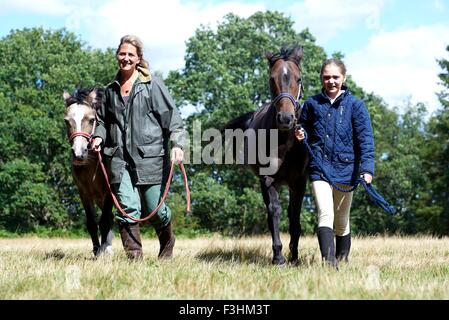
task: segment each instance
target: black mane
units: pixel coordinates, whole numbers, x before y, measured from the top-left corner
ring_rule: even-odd
[[[93,87],[95,88],[77,88],[70,97],[66,101],[66,105],[69,106],[76,103],[77,104],[82,104],[87,105],[95,109],[97,109],[102,100],[104,89]],[[89,95],[92,91],[96,91],[96,97],[93,101]]]
[[[299,66],[302,58],[303,56],[303,50],[299,45],[284,44],[281,48],[279,53],[273,54],[268,54],[266,55],[269,61],[270,67],[271,68],[278,59],[293,61]]]

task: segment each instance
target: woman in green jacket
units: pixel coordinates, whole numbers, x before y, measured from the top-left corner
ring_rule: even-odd
[[[113,81],[106,87],[102,107],[97,112],[99,118],[91,148],[100,149],[102,146],[112,188],[123,210],[130,216],[137,219],[145,217],[156,208],[160,200],[170,167],[168,153],[171,141],[171,160],[182,161],[184,156],[183,149],[185,134],[184,126],[178,110],[162,80],[152,77],[148,69],[148,63],[144,60],[142,42],[135,36],[127,35],[122,38],[116,52],[116,58],[120,69]],[[149,221],[156,231],[160,244],[159,258],[171,258],[175,241],[171,221],[171,211],[164,203],[160,209]],[[133,259],[142,257],[142,248],[139,225],[134,220],[127,218],[118,212],[116,216],[123,245],[128,257]]]

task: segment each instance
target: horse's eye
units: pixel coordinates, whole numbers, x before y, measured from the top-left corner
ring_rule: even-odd
[[[91,120],[89,121],[91,125],[93,125],[95,121],[94,117],[93,119],[89,119]]]
[[[66,125],[66,126],[70,126],[70,121],[68,119],[64,119],[64,121]]]

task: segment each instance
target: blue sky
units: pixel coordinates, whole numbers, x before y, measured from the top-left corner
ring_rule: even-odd
[[[165,75],[171,70],[182,68],[186,41],[200,24],[214,26],[227,13],[231,11],[246,18],[258,10],[277,10],[283,12],[295,22],[295,30],[300,31],[307,27],[317,39],[317,43],[325,49],[328,55],[336,51],[344,53],[349,75],[367,91],[381,96],[391,107],[402,106],[407,102],[425,102],[431,112],[440,107],[434,92],[441,91],[437,74],[441,71],[435,59],[449,59],[446,47],[449,43],[449,0],[324,0],[282,1],[264,0],[209,1],[169,0],[160,1],[132,0],[114,0],[110,1],[92,0],[0,0],[0,38],[6,36],[11,30],[29,27],[59,28],[64,27],[74,32],[91,47],[98,48],[115,47],[122,35],[131,33],[140,36],[145,44],[145,54],[151,65]],[[124,15],[129,12],[132,18],[125,20]]]

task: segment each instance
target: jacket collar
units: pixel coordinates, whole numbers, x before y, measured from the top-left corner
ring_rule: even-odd
[[[148,69],[138,66],[137,65],[138,74],[139,72],[138,77],[136,81],[138,81],[144,83],[150,82],[152,79],[152,77],[150,72]],[[114,79],[108,86],[110,86],[114,84],[117,84],[120,88],[120,75],[121,77],[120,71],[118,71]]]
[[[346,85],[342,85],[341,90],[344,91],[341,95],[337,97],[333,103],[334,104],[338,101],[342,99],[351,93]],[[330,102],[330,99],[325,92],[324,88],[323,88],[320,94],[321,99],[323,99]]]

